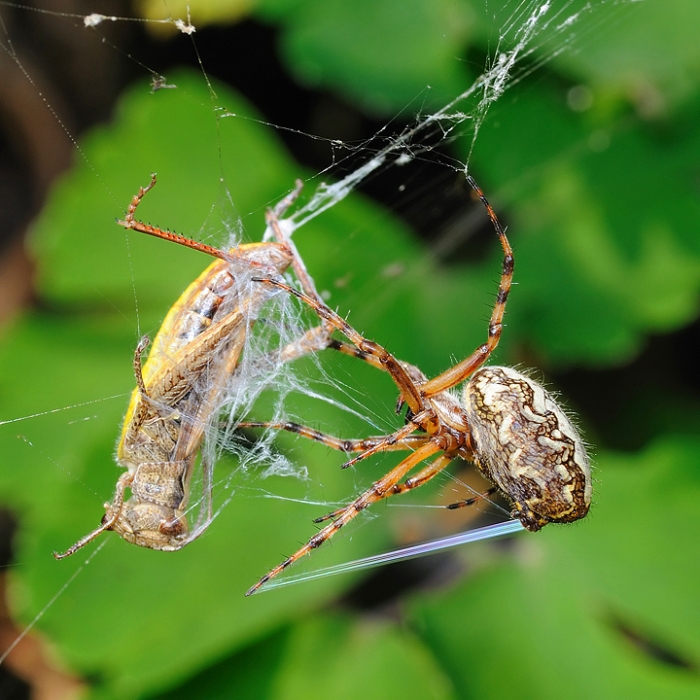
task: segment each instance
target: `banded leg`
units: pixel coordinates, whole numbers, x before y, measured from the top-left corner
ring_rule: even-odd
[[[381,451],[413,450],[423,445],[431,439],[427,434],[410,435],[392,442],[387,440],[390,436],[378,436],[361,439],[344,439],[329,435],[305,426],[292,422],[267,422],[247,421],[237,424],[236,428],[260,428],[287,431],[318,442],[333,449],[347,453],[364,452],[381,446]]]
[[[467,175],[467,180],[485,207],[494,229],[500,240],[504,255],[498,293],[490,321],[487,342],[480,346],[468,357],[453,367],[424,384],[421,389],[423,396],[428,397],[434,396],[464,381],[486,361],[499,343],[507,300],[511,288],[514,266],[513,252],[504,229],[497,216],[484,194],[472,177]]]
[[[266,223],[273,233],[275,240],[290,250],[292,254],[292,261],[291,266],[304,292],[310,297],[322,302],[321,298],[317,291],[313,280],[309,274],[297,249],[290,235],[284,231],[280,222],[281,218],[298,197],[303,187],[302,179],[296,179],[294,190],[271,209],[266,211]],[[330,330],[326,327],[329,335]]]
[[[500,490],[494,486],[488,489],[483,493],[445,506],[448,509],[457,509],[473,505],[481,500],[487,499],[491,495],[492,495]]]
[[[374,454],[385,451],[387,445],[392,445],[410,436],[416,429],[418,425],[422,425],[425,418],[430,415],[428,411],[424,411],[413,417],[415,422],[410,422],[406,425],[388,436],[382,441],[369,448],[356,457],[349,460],[340,467],[346,469]],[[425,436],[429,438],[426,442],[430,439],[430,435]]]
[[[366,339],[335,312],[323,303],[293,288],[289,285],[277,279],[253,277],[253,281],[272,285],[284,290],[295,296],[310,307],[322,320],[327,321],[336,329],[342,333],[363,353],[375,357],[379,366],[390,375],[399,390],[404,401],[415,415],[423,411],[423,403],[421,393],[400,361],[379,344]],[[432,426],[437,432],[438,426],[437,419],[431,419],[427,427]]]
[[[354,519],[364,509],[391,494],[393,487],[397,485],[409,471],[422,461],[441,449],[439,445],[433,442],[428,442],[406,458],[386,475],[372,485],[373,486],[340,511],[336,520],[322,529],[305,545],[259,580],[246,594],[248,596],[254,593],[268,581],[276,576],[296,561],[320,546],[334,535],[343,527]]]
[[[315,326],[298,339],[284,347],[280,354],[280,359],[285,363],[325,349],[332,349],[361,360],[380,370],[385,369],[377,357],[360,350],[352,344],[335,339],[329,336],[333,329],[329,329],[325,326]]]
[[[281,349],[279,356],[280,361],[286,363],[297,359],[304,356],[318,352],[327,348],[331,342],[330,331],[324,326],[317,326],[309,330],[296,340],[291,342]]]
[[[388,492],[384,496],[385,498],[391,496],[401,494],[411,490],[426,483],[446,468],[452,460],[454,458],[443,454],[422,470],[415,476],[408,479],[403,483],[398,483]],[[347,507],[344,507],[315,519],[313,523],[319,523],[341,516]]]
[[[379,359],[374,355],[359,349],[355,345],[334,339],[331,339],[327,347],[342,353],[361,360],[380,370],[384,370],[384,367]]]
[[[454,458],[453,456],[443,454],[428,465],[417,474],[407,479],[404,483],[400,483],[393,487],[392,495],[396,495],[401,494],[421,486],[429,481],[434,477],[445,469]]]

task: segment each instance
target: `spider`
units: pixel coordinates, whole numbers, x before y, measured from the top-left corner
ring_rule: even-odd
[[[592,495],[590,464],[583,441],[570,419],[543,387],[527,375],[509,367],[484,365],[500,341],[506,304],[511,287],[514,265],[513,251],[499,219],[474,179],[469,175],[466,179],[484,206],[503,249],[504,254],[497,298],[489,323],[487,340],[465,359],[431,380],[416,367],[398,359],[382,346],[365,338],[315,295],[307,295],[272,277],[252,279],[285,290],[310,307],[327,327],[341,332],[351,343],[328,338],[325,345],[361,359],[389,374],[400,392],[398,406],[407,405],[406,425],[389,435],[344,441],[294,423],[243,422],[240,427],[264,427],[291,431],[347,453],[360,452],[342,466],[349,467],[377,452],[408,450],[410,454],[349,504],[313,521],[317,523],[332,521],[313,536],[306,544],[260,579],[245,595],[253,594],[264,584],[337,533],[367,507],[387,497],[410,491],[428,482],[457,458],[472,462],[493,485],[486,493],[447,506],[458,509],[498,491],[512,503],[512,517],[520,520],[525,529],[536,532],[549,523],[568,523],[586,516]],[[409,477],[409,473],[425,460],[436,455],[434,460]],[[462,382],[466,382],[459,396],[449,390]]]

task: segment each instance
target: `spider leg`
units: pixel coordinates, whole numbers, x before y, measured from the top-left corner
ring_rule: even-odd
[[[323,300],[317,291],[315,285],[306,268],[290,235],[285,232],[280,222],[282,216],[298,197],[303,187],[302,179],[296,179],[294,190],[274,207],[266,212],[266,222],[272,231],[276,241],[292,251],[293,259],[291,265],[304,293],[320,305],[325,306]],[[332,348],[362,360],[381,370],[386,369],[377,356],[361,350],[353,345],[330,338],[330,334],[335,326],[330,320],[323,324],[308,331],[302,338],[286,347],[282,352],[282,360],[287,361],[314,352],[328,348]]]
[[[485,207],[492,224],[500,240],[504,255],[498,293],[490,321],[487,342],[478,347],[471,355],[453,367],[424,384],[421,388],[422,396],[427,397],[434,396],[462,382],[485,362],[498,345],[502,330],[502,324],[508,296],[511,289],[514,265],[513,252],[504,230],[496,214],[483,193],[471,176],[467,176],[467,180]]]
[[[325,349],[333,349],[350,356],[359,359],[376,368],[382,370],[386,369],[376,356],[360,350],[352,344],[329,337],[333,329],[323,325],[312,328],[301,337],[285,346],[280,353],[280,360],[285,363]]]
[[[248,596],[254,593],[263,585],[299,559],[321,545],[357,516],[360,512],[374,503],[390,495],[394,486],[415,466],[442,448],[435,442],[428,442],[402,461],[387,474],[373,484],[371,488],[366,491],[344,508],[339,511],[337,519],[322,529],[305,545],[259,580],[246,594]]]
[[[426,483],[445,469],[454,458],[455,456],[444,454],[433,461],[414,476],[409,478],[404,482],[394,486],[390,495],[397,495],[414,489]]]
[[[331,339],[327,346],[329,349],[333,349],[342,353],[361,360],[366,363],[378,369],[383,370],[385,369],[378,357],[374,355],[359,349],[355,345],[334,339]]]
[[[446,506],[447,509],[458,509],[464,507],[471,506],[479,501],[487,498],[500,490],[494,486],[487,489],[483,494],[477,494],[476,496],[453,503]]]
[[[269,278],[253,278],[253,281],[269,284],[284,290],[298,298],[312,308],[319,317],[344,334],[360,351],[376,358],[380,367],[389,374],[399,389],[404,400],[414,414],[421,412],[423,408],[421,393],[400,361],[379,344],[366,339],[352,327],[341,317],[322,302],[298,291],[280,280]],[[434,419],[434,429],[438,428],[437,420]]]
[[[287,362],[324,349],[332,349],[358,359],[380,370],[386,370],[381,362],[376,356],[360,350],[352,344],[329,337],[329,331],[326,326],[316,326],[305,333],[302,337],[286,346],[282,351],[280,356],[282,361]]]
[[[292,361],[304,356],[318,352],[327,348],[331,340],[329,328],[321,325],[313,328],[309,330],[296,340],[289,343],[279,352],[279,360],[285,363]]]
[[[421,413],[414,417],[414,420],[393,433],[384,437],[382,441],[369,448],[358,456],[351,459],[344,463],[341,468],[345,469],[350,467],[376,453],[387,451],[387,447],[401,441],[412,434],[422,423],[423,418],[429,413],[427,411]],[[427,436],[426,442],[430,441],[431,436]]]
[[[379,447],[381,451],[412,450],[423,445],[432,438],[426,434],[410,435],[391,442],[387,440],[390,436],[379,436],[360,439],[343,439],[326,434],[293,422],[267,422],[248,421],[237,424],[236,428],[262,428],[288,431],[318,442],[336,450],[347,453],[364,452]]]
[[[424,484],[445,469],[454,458],[453,456],[443,455],[439,457],[413,477],[409,478],[403,483],[399,483],[392,487],[390,491],[384,494],[384,498],[406,492]],[[348,506],[345,506],[330,513],[315,519],[313,522],[317,524],[341,516]]]
[[[317,291],[314,283],[305,266],[291,237],[283,228],[280,223],[281,218],[298,197],[303,187],[303,182],[300,178],[295,181],[295,188],[273,208],[266,211],[266,223],[273,233],[275,240],[290,250],[292,254],[291,266],[305,293],[312,298],[322,303],[321,298]],[[330,327],[324,325],[328,335],[330,334]]]

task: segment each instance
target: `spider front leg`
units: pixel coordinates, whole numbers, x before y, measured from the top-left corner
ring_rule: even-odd
[[[272,422],[246,421],[237,424],[236,428],[258,428],[287,431],[315,441],[333,449],[346,453],[365,453],[369,451],[390,451],[413,450],[431,440],[430,436],[425,434],[411,435],[393,439],[394,435],[377,436],[359,439],[344,439],[329,435],[305,426],[292,422]]]
[[[362,353],[376,358],[378,366],[389,374],[399,390],[404,401],[408,406],[413,414],[421,413],[425,408],[421,393],[413,380],[400,361],[379,344],[366,339],[335,312],[319,300],[313,298],[293,288],[287,284],[277,279],[255,277],[253,281],[275,286],[295,296],[310,307],[320,318],[345,335],[357,348]],[[426,417],[426,423],[421,426],[431,433],[430,427],[436,432],[438,428],[437,418]]]
[[[280,354],[280,360],[286,363],[307,355],[326,349],[331,349],[360,360],[380,370],[385,369],[378,357],[358,349],[353,344],[334,339],[328,335],[334,329],[322,324],[311,329],[298,339],[285,346]],[[405,369],[412,366],[401,363]],[[426,380],[421,372],[421,381]],[[395,412],[400,412],[400,406]]]
[[[275,240],[287,248],[292,252],[292,261],[291,266],[305,293],[320,302],[321,298],[316,289],[315,285],[304,264],[303,260],[299,254],[290,234],[285,231],[282,225],[282,217],[299,196],[303,187],[302,179],[296,179],[295,188],[273,208],[266,211],[266,225],[272,230]]]
[[[512,284],[514,265],[513,251],[507,238],[505,231],[493,209],[480,188],[471,176],[467,176],[467,180],[486,209],[491,222],[500,241],[504,254],[502,270],[496,302],[490,319],[487,342],[478,347],[469,357],[426,383],[421,388],[423,397],[430,397],[441,393],[465,380],[486,362],[499,343],[507,300]]]

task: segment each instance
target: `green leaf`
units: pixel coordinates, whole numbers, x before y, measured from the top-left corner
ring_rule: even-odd
[[[428,104],[441,106],[468,87],[467,77],[456,57],[461,54],[473,20],[469,7],[461,3],[430,0],[412,0],[400,3],[359,0],[349,3],[342,0],[313,0],[288,6],[282,20],[283,28],[282,49],[287,61],[302,82],[315,87],[334,87],[346,97],[374,113],[392,114],[411,105],[410,111],[423,110]],[[267,13],[278,15],[280,9],[277,2],[263,3],[261,10],[263,15]]]
[[[504,211],[494,196],[494,204],[508,224],[516,259],[515,281],[519,284],[509,306],[509,342],[520,340],[554,363],[617,363],[635,356],[650,332],[670,332],[697,317],[700,286],[700,239],[687,225],[700,215],[696,194],[687,177],[700,150],[697,132],[680,128],[672,137],[657,131],[630,128],[628,123],[615,120],[594,139],[584,118],[573,116],[555,90],[545,82],[528,92],[482,127],[473,167],[497,182],[508,178],[509,174],[528,171],[532,174],[515,181],[506,194],[511,207]],[[697,122],[700,105],[688,105],[689,118]]]
[[[442,700],[453,697],[449,683],[430,654],[415,636],[395,625],[369,620],[354,620],[347,616],[327,614],[296,626],[289,635],[286,655],[279,664],[272,697],[282,700],[299,700],[310,697],[331,697],[350,700],[356,697],[359,683],[365,698],[379,700],[388,696],[419,699],[428,697]],[[395,673],[387,673],[388,669],[395,668],[398,660],[401,669]]]
[[[217,664],[174,691],[159,696],[152,700],[176,700],[195,696],[204,700],[218,698],[229,694],[234,687],[237,695],[264,700],[289,700],[312,697],[355,698],[360,685],[367,700],[398,696],[405,698],[446,700],[454,698],[450,683],[431,654],[414,634],[389,621],[377,620],[358,620],[346,614],[325,612],[280,631],[234,656]],[[396,673],[388,673],[387,669],[395,668],[398,660],[400,667]]]
[[[590,13],[574,30],[573,39],[577,50],[564,52],[556,58],[556,65],[563,72],[579,76],[586,82],[603,88],[632,96],[641,109],[651,114],[663,114],[669,104],[679,104],[697,94],[697,65],[700,55],[694,28],[700,20],[700,6],[680,0],[653,1],[618,3],[602,3],[602,10]]]

